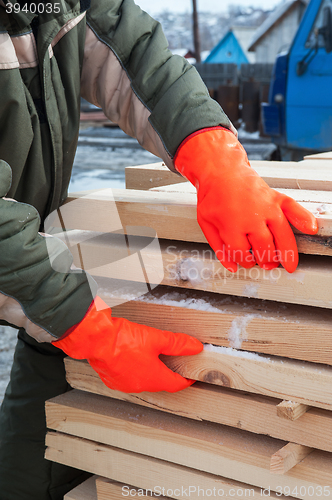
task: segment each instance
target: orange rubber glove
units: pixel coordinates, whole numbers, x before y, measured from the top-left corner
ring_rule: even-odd
[[[76,359],[87,359],[92,368],[98,373],[102,381],[110,388],[124,392],[138,393],[144,391],[154,392],[161,391],[175,392],[191,386],[193,382],[173,372],[157,357],[161,354],[172,355],[189,355],[198,354],[203,348],[202,343],[195,338],[182,333],[174,333],[134,323],[124,319],[111,317],[111,309],[97,296],[82,321],[67,331],[59,340],[52,342],[53,345],[61,349],[68,355]]]
[[[298,252],[295,238],[289,222],[299,230],[308,234],[317,234],[318,226],[315,217],[291,198],[270,188],[256,172],[251,168],[244,149],[231,131],[220,127],[204,129],[191,135],[180,145],[174,160],[175,168],[197,188],[197,219],[202,230],[221,263],[230,271],[235,272],[238,264],[248,269],[256,263],[264,269],[273,269],[281,263],[288,272],[294,272],[298,264]]]

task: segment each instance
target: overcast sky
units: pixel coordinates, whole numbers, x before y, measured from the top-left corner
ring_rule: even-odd
[[[280,3],[280,0],[197,0],[198,10],[201,11],[222,12],[226,12],[229,5],[232,4],[248,6],[263,7],[266,9],[270,9]],[[191,11],[192,7],[192,0],[135,0],[136,3],[144,10],[153,15],[167,9],[176,12],[182,12]]]

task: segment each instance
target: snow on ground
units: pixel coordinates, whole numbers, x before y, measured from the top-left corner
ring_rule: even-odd
[[[72,178],[69,187],[69,192],[73,192],[72,193],[81,191],[92,190],[104,189],[105,187],[121,189],[125,189],[125,181],[124,177],[118,176],[114,176],[114,173],[111,171],[103,169],[86,170],[74,168]]]
[[[240,126],[242,127],[238,130],[238,137],[240,141],[248,139],[255,140],[259,141],[260,137],[260,133],[259,131],[251,132],[247,132],[244,127]]]
[[[75,192],[85,190],[102,189],[106,187],[118,188],[122,189],[125,188],[125,167],[131,165],[139,165],[160,162],[161,160],[152,154],[142,149],[123,147],[116,147],[79,145],[76,153],[71,180],[69,187],[69,192]]]

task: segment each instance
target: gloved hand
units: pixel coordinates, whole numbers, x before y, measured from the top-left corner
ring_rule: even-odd
[[[230,271],[235,272],[238,264],[248,269],[256,263],[264,269],[273,269],[281,263],[288,272],[294,272],[298,263],[298,252],[295,238],[289,222],[299,230],[308,234],[317,234],[318,226],[315,217],[291,198],[270,188],[256,172],[251,168],[245,151],[232,132],[220,127],[205,129],[191,135],[180,145],[174,160],[175,168],[197,188],[197,219],[202,230],[221,263]]]
[[[59,340],[52,342],[53,345],[61,349],[68,355],[76,359],[87,359],[89,363],[108,387],[125,392],[138,393],[144,391],[154,392],[161,391],[175,392],[190,386],[193,382],[173,372],[157,357],[161,354],[172,355],[190,355],[197,354],[203,349],[203,345],[197,339],[182,333],[174,333],[134,323],[124,319],[111,317],[111,309],[104,303],[100,297],[96,297],[82,321],[67,331]]]

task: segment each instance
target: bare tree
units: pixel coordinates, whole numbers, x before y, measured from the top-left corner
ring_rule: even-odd
[[[199,63],[201,62],[200,38],[198,22],[197,4],[196,0],[192,0],[193,2],[193,30],[194,46],[196,62]]]

